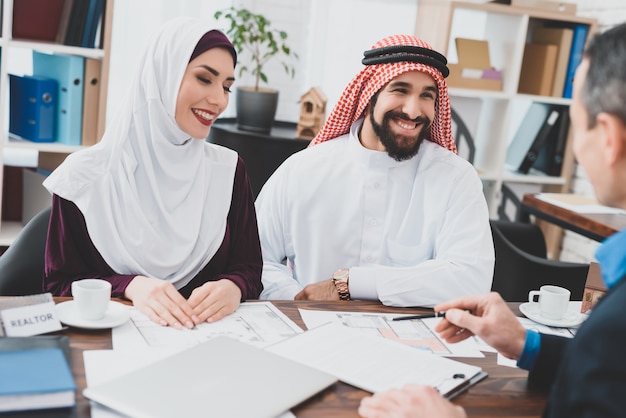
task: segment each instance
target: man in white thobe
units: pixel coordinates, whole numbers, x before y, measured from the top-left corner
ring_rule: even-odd
[[[364,68],[346,88],[326,123],[309,148],[292,156],[281,165],[264,186],[256,202],[259,230],[264,262],[262,299],[348,300],[353,299],[378,300],[390,306],[430,306],[463,295],[489,292],[493,276],[494,252],[482,184],[473,166],[457,155],[452,136],[449,99],[444,77],[448,74],[445,58],[414,36],[396,35],[381,40],[365,53]]]

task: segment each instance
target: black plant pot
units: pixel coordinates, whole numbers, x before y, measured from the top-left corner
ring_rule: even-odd
[[[278,91],[270,89],[260,89],[257,91],[252,87],[237,87],[236,105],[237,123],[239,129],[257,132],[266,133],[270,132],[274,121],[278,102]]]

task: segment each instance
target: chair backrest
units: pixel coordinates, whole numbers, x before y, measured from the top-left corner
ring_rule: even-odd
[[[540,227],[531,223],[515,222],[499,220],[491,220],[490,222],[492,229],[497,228],[504,238],[508,241],[515,247],[528,254],[545,259],[547,258],[547,247],[544,235]]]
[[[525,215],[522,209],[522,203],[520,199],[510,187],[503,183],[501,187],[501,200],[497,210],[498,216],[500,220],[515,222],[528,222],[527,215],[525,220],[524,217]]]
[[[534,250],[535,254],[545,254],[545,240],[542,234],[539,240],[536,232],[542,233],[536,225],[531,224],[497,221],[491,220],[491,226],[495,250],[495,265],[492,290],[499,292],[506,301],[517,302],[528,301],[528,291],[539,289],[541,285],[550,284],[561,286],[571,290],[571,300],[581,300],[590,264],[564,262],[547,259],[543,256],[534,255],[520,249],[513,241],[524,244],[529,248],[535,245],[541,248]],[[511,239],[504,233],[514,231],[515,238]]]
[[[473,138],[469,130],[460,115],[451,107],[451,115],[453,123],[453,133],[458,152],[467,159],[470,163],[474,164],[475,152],[475,146]]]
[[[46,208],[33,217],[23,229],[6,251],[0,257],[0,296],[15,296],[37,294],[43,291],[44,256],[51,208]]]

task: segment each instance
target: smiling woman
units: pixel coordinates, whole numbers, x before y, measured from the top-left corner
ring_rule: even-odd
[[[203,139],[207,137],[212,123],[225,109],[229,101],[229,96],[234,79],[234,63],[230,52],[222,48],[212,48],[192,59],[183,76],[177,100],[175,119],[181,129],[188,133],[192,138]]]
[[[202,21],[189,18],[177,18],[165,24],[151,41],[140,63],[139,69],[125,102],[98,145],[72,154],[43,184],[54,195],[47,241],[44,289],[58,296],[70,296],[71,282],[85,278],[102,278],[112,283],[112,297],[125,297],[155,322],[179,328],[191,328],[201,322],[218,320],[236,310],[242,300],[258,297],[261,290],[260,274],[262,263],[253,198],[244,164],[234,151],[204,142],[213,122],[223,111],[228,103],[236,59],[234,47],[223,33],[208,29]]]

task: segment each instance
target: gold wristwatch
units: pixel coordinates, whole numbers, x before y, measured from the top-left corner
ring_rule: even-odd
[[[349,283],[348,285],[349,277],[349,268],[343,268],[338,270],[333,273],[332,278],[334,284],[339,295],[340,300],[350,300]]]

